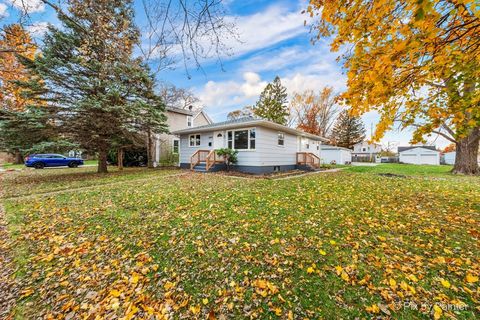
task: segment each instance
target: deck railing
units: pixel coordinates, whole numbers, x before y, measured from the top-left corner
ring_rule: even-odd
[[[207,157],[211,151],[212,150],[197,150],[191,157],[191,165],[190,169],[193,170],[195,166],[201,163],[202,162],[206,162]]]
[[[210,168],[215,165],[216,161],[216,152],[215,150],[211,150],[208,154],[206,158],[206,171],[209,171]]]
[[[216,154],[216,150],[197,150],[191,157],[191,165],[190,169],[193,170],[195,166],[203,162],[205,162],[206,166],[206,171],[208,171],[217,163],[221,163],[225,162],[223,156],[219,156]]]
[[[305,165],[309,166],[313,168],[319,168],[320,166],[320,158],[316,155],[312,153],[308,152],[297,152],[297,164],[300,165]]]

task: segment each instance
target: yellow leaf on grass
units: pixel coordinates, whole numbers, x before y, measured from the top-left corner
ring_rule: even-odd
[[[114,297],[118,297],[120,296],[120,292],[119,291],[114,289],[115,290],[111,290],[110,293],[110,295]]]
[[[199,313],[201,309],[200,305],[196,305],[198,306],[192,306],[188,309],[194,314],[198,314]]]
[[[321,255],[326,255],[326,252],[324,250],[320,249],[319,252]]]
[[[396,281],[392,278],[389,279],[389,284],[392,289],[395,289],[397,285]]]
[[[207,298],[203,298],[205,299],[202,299],[203,304],[206,305],[207,305],[209,301]]]
[[[350,280],[348,274],[346,272],[342,272],[341,275],[341,277],[343,280],[348,282]]]
[[[315,271],[314,268],[310,267],[307,269],[307,273],[310,274],[314,272]]]
[[[442,285],[443,286],[447,288],[450,288],[451,286],[451,285],[448,280],[447,280],[440,278],[440,281]]]
[[[168,281],[164,284],[164,288],[167,292],[168,291],[173,287],[174,287],[175,284],[169,281]]]
[[[473,283],[478,282],[479,278],[478,276],[475,276],[471,274],[467,274],[466,279],[467,282],[469,283]]]
[[[137,284],[139,280],[139,276],[136,274],[135,274],[130,278],[130,282],[134,284]]]
[[[342,273],[343,269],[341,266],[335,266],[335,268],[338,276],[339,275]]]
[[[433,309],[434,313],[434,319],[439,320],[443,312],[441,308],[437,305],[434,305]]]
[[[371,305],[373,306],[368,306],[366,307],[366,311],[370,313],[379,313],[380,309],[379,308],[376,304]]]

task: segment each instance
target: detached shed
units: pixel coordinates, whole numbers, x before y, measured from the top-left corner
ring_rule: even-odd
[[[347,148],[333,146],[327,145],[321,145],[321,153],[320,155],[322,163],[327,164],[331,164],[333,161],[337,164],[347,164],[351,163],[352,159],[352,150]]]
[[[399,157],[399,162],[404,163],[411,164],[415,164],[422,165],[420,164],[435,165],[440,165],[440,152],[436,150],[436,146],[411,146],[407,147],[398,147]]]

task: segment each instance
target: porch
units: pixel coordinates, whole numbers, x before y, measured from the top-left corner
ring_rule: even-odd
[[[190,158],[190,170],[200,172],[210,172],[217,171],[221,170],[225,168],[225,159],[221,156],[217,155],[216,149],[206,150],[208,149],[202,149],[196,151]],[[321,162],[320,158],[316,154],[309,152],[296,152],[296,164],[291,166],[296,168],[310,171],[319,169]]]

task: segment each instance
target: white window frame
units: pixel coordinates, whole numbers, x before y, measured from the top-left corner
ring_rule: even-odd
[[[285,133],[280,131],[278,131],[277,134],[277,146],[280,147],[285,147]],[[284,143],[280,144],[280,142],[281,141]],[[281,138],[279,137],[282,136]]]
[[[194,119],[193,116],[187,116],[187,127],[193,127],[193,123]]]
[[[226,131],[227,149],[229,146],[230,141],[232,145],[231,149],[241,151],[255,151],[256,149],[256,142],[257,132],[256,128],[242,128],[240,129],[228,130]],[[237,131],[247,131],[248,139],[248,149],[236,149],[235,146],[235,132],[239,132]],[[255,138],[251,138],[251,133],[252,129],[255,133]],[[251,142],[255,140],[255,148],[251,148]],[[229,134],[231,131],[231,139],[229,138]]]
[[[190,134],[188,140],[189,147],[197,147],[201,146],[201,134]],[[193,139],[194,144],[192,146],[192,136],[194,140]],[[199,139],[197,141],[197,137],[198,135]],[[197,143],[198,141],[198,145]]]

